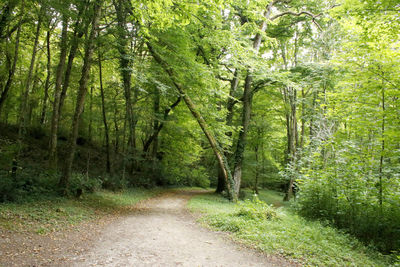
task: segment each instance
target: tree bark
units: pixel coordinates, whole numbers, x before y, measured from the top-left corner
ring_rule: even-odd
[[[69,20],[67,16],[63,14],[62,23],[63,23],[62,30],[60,48],[60,57],[56,72],[56,81],[54,94],[53,107],[53,111],[51,123],[51,128],[49,150],[49,165],[54,168],[57,168],[57,141],[59,114],[59,108],[62,80],[64,69],[66,57],[67,49],[67,42],[68,20]]]
[[[79,82],[79,87],[76,104],[75,111],[72,123],[70,137],[68,141],[68,152],[66,158],[64,167],[59,182],[59,186],[63,194],[66,194],[70,178],[76,146],[76,140],[78,135],[79,127],[79,122],[80,116],[83,110],[89,77],[94,47],[94,40],[96,36],[97,28],[101,12],[101,1],[94,1],[94,11],[92,19],[91,31],[86,42],[85,52],[83,65],[82,69],[81,78]]]
[[[51,30],[47,31],[46,39],[47,59],[47,74],[45,83],[44,94],[43,103],[40,120],[40,124],[43,125],[45,122],[47,107],[48,95],[48,91],[50,86],[51,68],[51,58],[50,39],[50,31]]]
[[[127,51],[128,47],[126,28],[126,21],[124,11],[125,10],[124,6],[125,2],[122,0],[114,0],[113,3],[116,11],[117,19],[117,49],[119,53],[120,57],[120,70],[123,82],[125,100],[126,108],[126,118],[128,122],[129,132],[128,139],[129,149],[133,158],[135,151],[134,152],[135,145],[135,124],[133,116],[133,108],[131,96],[131,62],[129,54]],[[134,164],[132,160],[132,171]]]
[[[234,98],[235,95],[238,87],[239,81],[239,71],[236,69],[234,73],[234,76],[230,83],[231,83],[230,88],[229,97],[227,101],[227,106],[226,125],[231,126],[232,126],[233,114],[233,109],[235,105],[237,102]],[[217,187],[215,192],[217,193],[221,193],[225,190],[226,186],[223,172],[219,167],[218,172],[218,176]],[[231,137],[233,132],[229,131],[228,132],[224,134],[229,137]],[[228,161],[229,161],[229,156],[230,156],[228,152],[224,152],[224,154]]]
[[[22,137],[21,136],[25,130],[26,123],[27,117],[27,113],[29,93],[31,86],[33,70],[34,70],[35,63],[37,51],[37,48],[39,40],[41,26],[44,10],[44,6],[42,5],[39,12],[38,16],[38,20],[36,30],[33,48],[30,65],[28,72],[22,97],[22,102],[21,109],[19,115],[19,137]]]
[[[238,196],[240,190],[242,175],[242,168],[244,157],[244,150],[245,152],[247,134],[250,121],[251,114],[252,100],[252,86],[253,78],[250,70],[248,70],[245,82],[243,96],[243,103],[242,120],[241,124],[242,128],[239,134],[237,145],[234,156],[234,169],[233,178],[235,187],[234,188],[234,193]],[[267,20],[269,19],[273,2],[271,2],[267,7],[267,9],[264,13],[265,20],[262,23],[260,27],[260,31],[264,32],[267,27]],[[257,33],[253,42],[253,48],[258,55],[261,44],[262,38],[261,34]]]
[[[4,32],[4,31],[7,26],[14,9],[17,3],[17,1],[8,1],[4,6],[1,13],[2,14],[0,20],[0,40],[6,38],[7,35],[2,33]],[[23,22],[22,21],[21,19],[19,23]],[[21,26],[22,25],[17,26],[20,28]]]
[[[110,151],[109,130],[107,121],[105,103],[105,98],[102,77],[102,64],[100,50],[98,50],[98,57],[99,77],[100,87],[102,106],[102,114],[104,126],[106,143],[106,169],[107,173],[111,173],[110,152]]]
[[[15,73],[17,61],[18,61],[19,45],[20,40],[21,30],[22,21],[24,17],[24,9],[25,3],[23,0],[21,6],[20,17],[19,26],[18,26],[15,40],[14,55],[13,61],[8,71],[8,78],[0,97],[0,114],[1,116],[2,109],[7,98],[12,85]]]
[[[66,66],[64,79],[62,83],[62,88],[60,93],[60,97],[58,105],[58,113],[59,115],[58,120],[58,124],[61,118],[62,111],[66,96],[67,91],[69,87],[70,78],[71,76],[73,63],[77,53],[80,41],[84,34],[88,31],[89,23],[87,23],[81,19],[84,15],[88,5],[87,0],[81,4],[79,9],[77,19],[74,26],[74,31],[73,36],[71,41],[71,45],[68,57],[67,66]]]

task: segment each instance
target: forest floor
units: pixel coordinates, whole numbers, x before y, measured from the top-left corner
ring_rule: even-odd
[[[191,197],[205,191],[184,190],[165,192],[155,197],[145,200],[134,206],[129,214],[116,214],[103,216],[95,221],[91,220],[80,223],[73,229],[57,231],[44,235],[39,235],[35,233],[20,233],[10,230],[0,230],[0,266],[164,266],[291,266],[291,264],[282,258],[276,257],[267,257],[261,253],[233,242],[227,233],[216,232],[202,227],[196,223],[196,218],[187,211],[187,202]]]

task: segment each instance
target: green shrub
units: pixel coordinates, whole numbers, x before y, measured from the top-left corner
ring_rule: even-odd
[[[244,217],[247,219],[256,220],[268,220],[277,219],[278,217],[276,210],[272,205],[269,205],[264,202],[260,200],[256,196],[251,200],[246,200],[238,204],[238,210],[235,214],[235,216],[239,216]]]
[[[77,173],[73,173],[71,176],[70,182],[68,190],[70,195],[75,195],[79,197],[81,193],[87,192],[91,192],[91,193],[95,191],[101,187],[101,180],[97,178],[88,178],[85,174]]]

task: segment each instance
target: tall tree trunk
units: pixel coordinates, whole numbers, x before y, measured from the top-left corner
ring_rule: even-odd
[[[135,137],[134,132],[135,124],[133,116],[133,108],[131,96],[131,62],[130,57],[128,51],[128,45],[126,29],[125,6],[124,7],[125,2],[122,0],[114,0],[113,3],[116,11],[118,28],[117,26],[117,47],[120,57],[120,70],[123,82],[125,100],[126,108],[126,118],[128,122],[129,133],[129,137],[128,141],[130,153],[133,158],[134,155]],[[132,160],[132,170],[134,164]]]
[[[68,18],[66,15],[63,15],[62,22],[63,23],[62,30],[60,48],[60,59],[57,67],[56,74],[56,81],[54,94],[53,107],[53,112],[51,122],[51,128],[49,150],[49,165],[53,167],[53,168],[57,168],[57,141],[59,114],[59,108],[62,80],[66,58],[67,46]]]
[[[160,93],[157,87],[155,87],[154,90],[154,114],[155,118],[153,124],[153,136],[154,134],[153,143],[153,147],[151,155],[153,159],[155,159],[157,154],[158,146],[158,132],[156,135],[156,133],[158,130],[160,123],[159,124],[160,106]]]
[[[117,96],[116,94],[114,101],[114,114],[113,118],[114,120],[115,138],[115,146],[114,150],[117,155],[119,151],[119,135],[120,135],[119,131],[117,115],[118,114],[117,103],[117,99],[116,101]]]
[[[78,135],[79,127],[79,122],[80,116],[83,110],[85,99],[87,92],[87,87],[90,71],[91,66],[94,47],[94,41],[101,12],[101,1],[95,1],[90,33],[86,42],[84,60],[82,69],[81,78],[79,82],[79,88],[77,96],[76,106],[74,115],[72,123],[70,137],[68,141],[68,152],[66,158],[65,163],[62,174],[59,181],[59,186],[63,194],[66,194],[70,178],[76,146],[76,140]]]
[[[252,81],[252,77],[249,73],[246,78],[243,96],[243,102],[242,121],[241,125],[242,127],[241,132],[240,130],[234,157],[234,172],[233,177],[235,185],[234,192],[237,196],[239,193],[241,184],[242,172],[242,168],[244,157],[244,153],[246,144],[246,140],[248,129],[250,122],[251,110],[252,102],[251,87]]]
[[[98,59],[99,75],[100,87],[102,106],[102,114],[104,126],[106,143],[106,169],[107,173],[111,173],[110,152],[109,130],[108,127],[106,113],[105,102],[105,98],[102,77],[102,61],[101,57],[100,50],[98,50]]]
[[[88,32],[89,23],[86,23],[83,18],[86,10],[89,5],[87,0],[81,2],[79,9],[77,19],[74,26],[74,31],[73,36],[71,41],[71,45],[68,57],[67,66],[66,66],[64,79],[62,84],[62,88],[60,93],[60,97],[58,105],[58,113],[59,115],[58,120],[58,124],[61,118],[62,111],[66,96],[67,91],[69,87],[70,78],[71,76],[73,63],[77,53],[80,41],[84,34]]]
[[[15,41],[14,54],[13,62],[8,71],[8,76],[7,81],[3,90],[0,97],[0,114],[1,116],[2,109],[7,98],[14,78],[16,68],[17,60],[18,62],[19,45],[20,37],[21,33],[22,21],[24,18],[24,13],[25,1],[23,0],[21,5],[20,16],[19,24],[17,30]]]
[[[94,86],[91,86],[90,91],[90,95],[89,112],[89,116],[88,133],[88,141],[91,142],[92,140],[92,127],[93,119],[92,120],[93,113],[93,94]]]
[[[259,174],[259,168],[258,161],[259,155],[258,155],[259,150],[259,146],[257,143],[254,148],[256,163],[255,172],[256,170],[255,176],[254,187],[253,189],[256,194],[259,194],[258,188]]]
[[[233,114],[233,109],[235,105],[238,102],[233,98],[235,97],[239,82],[239,71],[236,69],[234,73],[234,76],[230,83],[230,90],[226,108],[227,108],[226,123],[227,126],[232,126]],[[221,193],[225,190],[226,186],[224,177],[223,170],[219,168],[218,171],[218,176],[217,187],[215,192],[217,193]],[[232,131],[228,131],[228,132],[224,134],[229,137],[233,136],[232,135]],[[224,154],[228,161],[229,163],[229,156],[230,156],[228,152],[224,152]]]
[[[22,137],[21,136],[25,130],[26,123],[27,117],[27,113],[29,93],[31,87],[32,77],[33,72],[35,64],[36,56],[37,52],[37,48],[39,40],[41,25],[42,20],[44,11],[44,6],[42,5],[40,9],[38,19],[35,36],[33,48],[30,65],[28,72],[22,97],[22,104],[21,109],[19,113],[19,128],[18,133],[20,137]]]
[[[386,116],[385,111],[386,113],[385,100],[385,92],[384,81],[382,81],[381,97],[382,109],[382,113],[381,134],[381,140],[382,138],[381,145],[381,149],[379,167],[379,202],[381,214],[383,211],[383,166],[384,162],[385,144],[385,124]],[[384,73],[382,73],[382,77],[384,77]]]
[[[253,78],[250,70],[248,70],[245,82],[243,96],[243,101],[242,120],[241,124],[242,128],[239,134],[237,142],[237,146],[234,155],[234,171],[233,175],[234,185],[234,192],[237,197],[240,190],[242,175],[242,168],[244,157],[244,153],[246,145],[246,139],[251,116],[252,98],[252,86]],[[260,32],[265,32],[267,25],[267,20],[269,19],[273,2],[272,2],[267,6],[267,10],[263,14],[265,19],[262,23],[260,27]],[[254,39],[253,44],[253,48],[258,55],[261,44],[262,38],[261,34],[257,33]]]
[[[189,96],[188,96],[183,88],[175,78],[175,76],[172,70],[166,62],[156,53],[151,45],[147,43],[150,52],[155,60],[162,66],[169,76],[178,92],[182,97],[185,103],[195,119],[196,119],[198,123],[210,144],[211,147],[224,174],[228,191],[229,198],[235,202],[237,201],[237,195],[233,192],[234,187],[234,183],[228,163],[222,149],[215,138],[204,119],[198,111],[196,107]]]
[[[44,93],[43,104],[40,119],[40,124],[42,125],[45,123],[47,107],[48,95],[48,91],[50,86],[51,68],[51,58],[50,39],[50,30],[47,31],[46,39],[47,59],[47,66],[46,64],[47,70],[47,74],[45,84]]]

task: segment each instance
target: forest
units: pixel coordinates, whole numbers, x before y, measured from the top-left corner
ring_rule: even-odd
[[[269,190],[280,192],[281,201],[302,218],[320,221],[353,237],[383,254],[400,260],[400,157],[400,7],[398,0],[209,0],[144,0],[2,0],[0,4],[0,205],[15,204],[38,200],[46,196],[77,199],[98,192],[178,187],[209,188],[234,203]],[[0,221],[7,217],[0,213]]]

